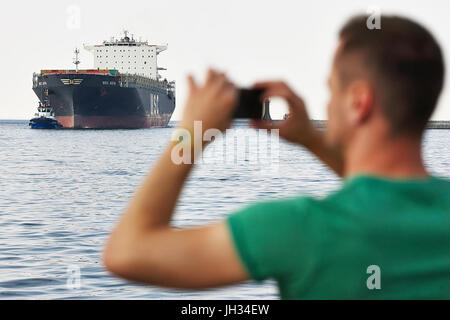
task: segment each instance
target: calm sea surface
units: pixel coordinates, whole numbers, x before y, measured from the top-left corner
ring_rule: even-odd
[[[0,299],[266,299],[277,299],[277,289],[273,282],[258,284],[251,282],[216,290],[198,291],[170,290],[132,284],[109,275],[103,267],[100,256],[105,240],[131,196],[166,145],[173,128],[130,130],[30,130],[26,121],[0,121]],[[251,136],[245,141],[236,141],[236,161],[224,160],[219,148],[221,139],[205,151],[205,163],[198,165],[188,181],[174,217],[174,225],[180,227],[206,224],[221,219],[249,202],[303,194],[321,197],[340,186],[340,181],[326,168],[301,148],[283,142],[268,149],[274,151],[270,156],[263,150],[257,136]],[[430,171],[438,175],[450,178],[450,130],[428,130],[425,141],[425,160]],[[257,153],[259,162],[252,158]],[[261,163],[272,164],[265,168]],[[238,127],[233,130],[245,130]]]

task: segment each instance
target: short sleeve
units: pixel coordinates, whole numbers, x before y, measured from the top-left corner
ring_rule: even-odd
[[[303,246],[307,246],[311,242],[306,238],[310,234],[301,230],[308,230],[308,198],[297,199],[266,202],[251,205],[229,216],[227,221],[236,251],[251,278],[257,281],[262,281],[271,278],[281,278],[294,268],[298,261],[302,259]]]

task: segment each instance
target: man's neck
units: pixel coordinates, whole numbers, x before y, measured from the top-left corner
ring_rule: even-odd
[[[366,174],[396,178],[424,178],[430,176],[425,167],[422,159],[421,150],[421,138],[398,137],[393,138],[388,135],[375,136],[368,131],[358,135],[347,148],[344,175],[346,177],[361,174]]]

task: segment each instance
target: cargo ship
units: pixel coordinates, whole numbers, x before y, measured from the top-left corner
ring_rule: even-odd
[[[80,62],[78,58],[79,50],[75,50],[74,70],[42,70],[38,73],[33,73],[33,90],[42,103],[47,102],[52,106],[52,110],[57,121],[65,128],[78,128],[109,129],[161,127],[167,126],[175,107],[175,82],[162,78],[158,71],[167,69],[157,67],[157,56],[167,49],[167,45],[155,45],[136,40],[125,31],[124,37],[117,40],[113,38],[98,45],[87,45],[83,47],[94,55],[94,69],[78,70]]]

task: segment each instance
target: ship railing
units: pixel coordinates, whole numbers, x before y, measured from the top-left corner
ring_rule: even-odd
[[[121,80],[119,85],[123,87],[128,87],[130,83],[131,83],[147,87],[151,87],[159,89],[166,92],[168,94],[170,93],[175,94],[175,81],[162,81],[134,74],[124,73],[126,74],[119,74]],[[39,83],[39,78],[41,75],[41,73],[33,73],[33,88],[38,87]],[[115,75],[109,75],[112,76],[117,76]]]
[[[121,86],[126,87],[131,83],[144,86],[149,86],[170,92],[174,92],[175,90],[175,82],[173,81],[170,82],[166,81],[162,81],[138,75],[125,73],[127,74],[121,74]]]

